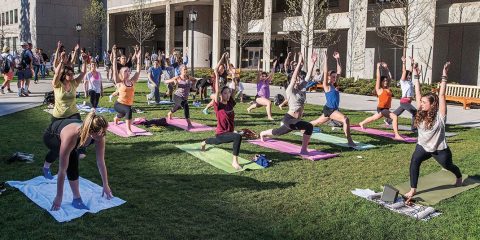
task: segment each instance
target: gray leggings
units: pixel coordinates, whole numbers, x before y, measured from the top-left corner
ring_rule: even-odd
[[[401,103],[399,107],[393,112],[396,116],[400,116],[406,109],[412,116],[411,124],[412,128],[414,128],[414,124],[415,118],[417,111],[417,109],[410,103]]]

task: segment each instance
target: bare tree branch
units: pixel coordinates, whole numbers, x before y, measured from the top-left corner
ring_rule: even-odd
[[[97,0],[91,0],[90,5],[84,10],[83,21],[83,28],[88,37],[94,41],[92,41],[93,47],[93,51],[96,52],[96,46],[97,40],[95,39],[100,39],[102,35],[102,28],[106,21],[106,11],[101,1]]]
[[[155,31],[156,31],[156,27],[152,19],[151,12],[145,8],[145,5],[148,0],[133,0],[134,10],[130,12],[124,25],[125,32],[127,33],[129,38],[133,38],[142,48],[144,42],[152,38]]]

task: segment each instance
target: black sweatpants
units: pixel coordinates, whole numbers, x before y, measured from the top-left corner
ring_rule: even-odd
[[[184,112],[184,115],[185,119],[189,119],[190,118],[189,109],[188,100],[185,100],[181,97],[176,95],[175,94],[173,98],[174,100],[174,105],[171,110],[172,113],[175,113],[178,109],[183,108]]]
[[[212,145],[216,145],[220,144],[233,142],[233,154],[234,156],[238,156],[239,154],[242,137],[240,134],[231,132],[227,132],[219,135],[216,135],[216,137],[206,139],[205,143]]]
[[[426,152],[421,145],[417,144],[414,152],[411,159],[410,168],[410,182],[411,188],[417,188],[417,185],[419,176],[420,166],[423,161],[427,160],[432,157],[444,168],[455,174],[456,178],[461,178],[462,176],[460,169],[455,165],[453,164],[451,151],[448,147],[443,150],[432,152]]]
[[[313,126],[310,122],[302,121],[291,116],[290,114],[286,113],[282,121],[283,125],[279,128],[275,129],[272,130],[272,134],[275,136],[278,136],[286,134],[292,131],[293,130],[304,130],[304,134],[309,136],[312,135],[313,131]]]
[[[98,106],[99,101],[100,97],[100,93],[96,93],[96,91],[94,90],[90,90],[89,89],[88,94],[90,98],[90,102],[93,108],[97,108]]]
[[[400,103],[400,106],[393,112],[396,116],[400,116],[406,109],[412,116],[411,124],[413,130],[414,128],[414,124],[415,118],[417,111],[417,109],[410,103]]]

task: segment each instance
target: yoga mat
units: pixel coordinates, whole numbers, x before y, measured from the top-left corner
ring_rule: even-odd
[[[349,148],[348,144],[348,140],[345,138],[343,138],[318,132],[314,132],[311,136],[311,138],[318,140],[323,142],[330,143],[343,147],[347,147]],[[357,146],[353,148],[356,150],[364,150],[372,148],[375,148],[376,146],[370,144],[366,144],[354,141],[355,142]],[[300,132],[294,132],[294,134],[299,136],[303,136],[304,135]]]
[[[420,177],[418,181],[417,193],[414,197],[414,199],[421,203],[428,205],[434,205],[445,199],[449,198],[480,185],[480,179],[472,178],[467,175],[463,175],[464,182],[462,187],[455,187],[454,185],[456,178],[454,174],[449,171],[441,170],[441,171],[429,174],[425,176]],[[410,191],[410,181],[394,186],[401,192],[399,193],[404,194]]]
[[[357,131],[362,132],[373,135],[380,136],[392,139],[392,140],[399,141],[399,140],[394,139],[394,133],[382,131],[382,130],[375,129],[369,128],[362,129],[360,126],[351,126],[351,129]],[[417,139],[412,137],[408,137],[403,135],[400,135],[406,140],[403,142],[412,143],[416,143]]]
[[[308,159],[314,161],[323,159],[332,158],[338,156],[338,154],[325,153],[323,152],[312,149],[308,149],[309,154],[300,154],[301,146],[286,142],[272,139],[266,139],[264,142],[259,139],[254,140],[248,140],[248,142],[257,145],[267,148],[273,149],[284,153],[288,153],[288,154],[301,156],[303,158]]]
[[[119,122],[118,126],[117,124],[116,126],[115,123],[111,122],[109,122],[108,131],[112,132],[112,133],[121,137],[129,137],[126,132],[126,124],[123,122]],[[153,135],[153,134],[143,129],[137,127],[132,124],[131,129],[135,136],[149,136]]]
[[[167,118],[167,122],[168,124],[185,130],[190,132],[194,132],[211,131],[215,130],[215,128],[198,123],[192,121],[193,128],[189,130],[187,130],[187,123],[185,119],[176,118],[172,118],[171,120]]]
[[[239,170],[234,169],[231,165],[233,156],[230,152],[225,151],[225,150],[208,145],[206,147],[206,151],[201,151],[201,143],[192,143],[194,144],[176,145],[176,147],[186,152],[203,161],[208,163],[217,168],[229,173],[233,173],[241,171],[248,169],[254,170],[259,169],[264,169],[263,167],[252,161],[247,160],[239,157],[238,160],[243,169]]]
[[[66,222],[80,217],[88,212],[92,213],[96,213],[102,210],[122,205],[125,201],[117,197],[115,197],[109,200],[102,196],[103,188],[100,186],[88,180],[81,177],[79,179],[80,194],[84,203],[90,210],[80,210],[75,208],[71,205],[73,198],[71,189],[67,179],[66,178],[64,184],[63,199],[61,207],[58,211],[50,211],[57,191],[57,176],[54,176],[54,179],[50,180],[47,179],[42,176],[39,176],[27,181],[8,181],[7,183],[11,186],[16,188],[26,195],[31,200],[54,217],[59,222]],[[26,218],[30,216],[23,216]]]
[[[411,131],[411,126],[403,125],[398,125],[398,129],[404,131]],[[454,132],[445,132],[445,136],[448,137],[452,137],[458,135],[458,133]],[[393,125],[389,125],[381,124],[380,127],[388,129],[393,129],[392,126]]]

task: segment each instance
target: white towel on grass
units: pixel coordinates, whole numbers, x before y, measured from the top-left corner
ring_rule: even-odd
[[[103,188],[100,186],[86,179],[80,177],[79,180],[80,192],[83,202],[91,210],[80,210],[73,207],[72,204],[73,197],[71,189],[67,179],[65,179],[63,197],[61,208],[57,211],[50,211],[56,194],[57,184],[57,175],[51,181],[41,176],[39,176],[27,181],[8,181],[7,184],[18,189],[26,195],[31,200],[42,208],[46,210],[59,222],[65,222],[80,217],[87,212],[96,213],[102,210],[118,206],[126,202],[119,198],[115,197],[109,200],[102,196]]]

